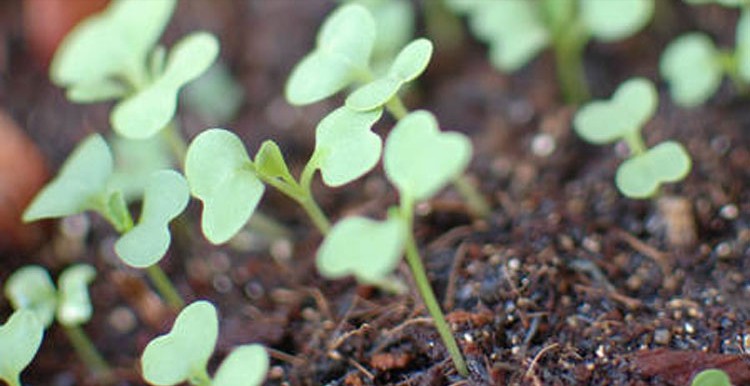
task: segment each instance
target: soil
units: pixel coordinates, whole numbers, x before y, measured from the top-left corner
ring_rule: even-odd
[[[469,174],[494,207],[487,220],[474,220],[451,188],[419,208],[415,231],[434,288],[469,364],[470,378],[458,377],[416,292],[395,296],[348,280],[326,281],[316,275],[312,258],[321,238],[300,210],[283,197],[270,191],[261,203],[261,211],[288,225],[294,234],[289,240],[276,240],[248,231],[226,246],[213,247],[204,240],[197,225],[200,208],[195,202],[177,225],[181,230],[162,265],[187,299],[209,299],[220,309],[221,325],[216,361],[236,345],[257,341],[269,347],[273,359],[267,385],[686,385],[700,369],[715,367],[727,370],[735,385],[750,384],[750,243],[750,119],[746,101],[727,84],[707,105],[688,110],[674,107],[662,82],[659,112],[644,130],[649,145],[670,137],[684,143],[693,158],[693,171],[685,181],[665,188],[661,197],[676,200],[679,209],[669,212],[663,200],[643,201],[623,198],[614,187],[613,176],[624,155],[619,147],[594,147],[581,142],[570,129],[573,108],[561,101],[554,76],[553,56],[546,52],[516,74],[501,74],[488,64],[485,47],[465,35],[463,43],[444,52],[439,42],[432,65],[407,97],[407,106],[434,111],[444,129],[465,131],[476,145]],[[164,39],[169,44],[190,30],[209,29],[222,40],[222,58],[246,93],[240,114],[225,126],[235,130],[254,151],[265,138],[275,139],[298,170],[312,149],[315,123],[342,101],[336,98],[305,108],[292,108],[283,101],[283,85],[292,66],[311,48],[319,23],[335,3],[321,0],[182,1]],[[2,259],[0,282],[23,264],[43,264],[55,274],[75,260],[95,265],[99,274],[91,290],[96,313],[85,329],[119,375],[117,385],[141,385],[136,361],[148,341],[169,328],[175,314],[164,306],[138,271],[125,268],[112,254],[114,231],[95,216],[76,216],[55,224],[47,240],[31,252],[6,251]],[[108,105],[76,105],[65,101],[63,92],[50,84],[43,64],[33,54],[24,38],[20,0],[0,3],[0,104],[37,144],[55,171],[81,138],[94,131],[108,132]],[[639,75],[658,81],[658,53],[681,32],[697,29],[709,32],[720,45],[732,46],[737,12],[714,6],[689,7],[678,1],[661,1],[657,21],[637,36],[616,44],[591,43],[586,52],[587,72],[595,97],[608,97],[622,80]],[[97,385],[77,358],[61,329],[53,327],[23,378],[30,385]],[[334,191],[316,186],[316,197],[333,220],[355,212],[380,217],[398,197],[378,169],[363,180]],[[188,139],[210,124],[185,107],[178,118]],[[10,305],[0,300],[1,321],[11,314]],[[386,119],[377,131],[384,134],[393,122]],[[401,267],[398,274],[409,281],[408,269]]]

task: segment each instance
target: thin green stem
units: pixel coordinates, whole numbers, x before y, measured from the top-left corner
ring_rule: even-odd
[[[194,374],[189,381],[190,384],[196,386],[212,386],[212,381],[206,369],[204,367],[198,374]]]
[[[408,114],[408,110],[405,106],[402,100],[398,95],[394,95],[385,105],[386,108],[389,112],[395,119],[400,120]]]
[[[161,134],[166,142],[175,160],[180,167],[184,165],[187,151],[187,144],[178,129],[176,124],[173,119],[164,128],[161,132]]]
[[[402,213],[408,225],[405,232],[406,242],[406,259],[411,271],[419,293],[429,313],[432,317],[436,328],[443,341],[450,356],[459,374],[464,377],[469,375],[468,369],[458,345],[446,320],[430,284],[417,247],[416,242],[412,234],[411,223],[413,216],[413,206],[409,199],[402,199]]]
[[[99,352],[83,329],[79,325],[73,326],[62,326],[64,331],[76,352],[92,373],[104,383],[110,383],[113,379],[112,371],[109,365]]]
[[[331,227],[330,222],[318,205],[315,201],[309,189],[296,183],[292,184],[273,177],[269,177],[261,174],[257,174],[262,181],[278,190],[283,194],[300,204],[311,219],[320,232],[324,235],[328,234]],[[309,177],[303,172],[304,181],[309,184],[311,180],[311,176]]]
[[[583,51],[588,40],[588,36],[581,22],[575,20],[570,26],[566,32],[561,34],[559,38],[554,41],[554,50],[556,61],[556,71],[562,94],[566,101],[571,104],[578,105],[591,98],[587,83],[583,63]]]
[[[456,189],[466,201],[470,211],[476,216],[482,218],[488,217],[491,212],[491,209],[486,200],[475,187],[467,178],[466,175],[462,175],[453,180],[453,184]]]
[[[161,268],[155,264],[146,268],[146,272],[152,282],[161,296],[172,309],[176,310],[180,310],[185,306],[185,302],[171,281]]]
[[[645,153],[647,149],[640,132],[629,132],[624,138],[633,157],[634,156],[641,155]]]
[[[330,222],[322,210],[311,196],[310,196],[298,201],[303,208],[321,233],[321,234],[326,235],[329,233],[331,226]]]

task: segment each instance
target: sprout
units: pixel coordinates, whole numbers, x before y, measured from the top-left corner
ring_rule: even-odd
[[[14,312],[4,325],[0,325],[0,369],[0,379],[6,382],[10,386],[21,386],[20,373],[30,364],[37,352],[42,341],[44,333],[44,327],[38,320],[35,313],[32,311],[21,309]]]

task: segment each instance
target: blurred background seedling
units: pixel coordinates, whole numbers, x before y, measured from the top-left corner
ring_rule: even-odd
[[[31,362],[35,356],[42,342],[44,334],[44,326],[37,318],[34,312],[26,309],[19,309],[12,314],[5,324],[0,325],[0,357],[0,380],[5,382],[10,386],[22,386],[20,378],[20,374]]]

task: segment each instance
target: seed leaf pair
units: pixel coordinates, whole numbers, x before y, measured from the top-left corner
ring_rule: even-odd
[[[585,140],[594,144],[605,144],[624,139],[630,148],[631,156],[619,166],[615,181],[618,188],[624,195],[633,198],[647,198],[656,194],[661,184],[675,182],[683,179],[691,170],[691,158],[682,145],[673,141],[665,141],[649,149],[644,147],[641,132],[643,127],[656,111],[658,100],[658,95],[655,88],[651,82],[642,78],[633,78],[620,85],[610,100],[589,102],[576,113],[573,123],[576,132]]]
[[[58,321],[65,326],[74,326],[84,324],[91,318],[92,308],[87,287],[94,280],[96,273],[93,267],[85,264],[76,264],[65,269],[58,279],[58,288],[56,289],[48,272],[41,266],[32,265],[23,267],[14,272],[8,279],[5,285],[5,294],[15,309],[31,311],[43,327],[49,327],[56,316]]]
[[[178,92],[184,85],[197,78],[210,67],[218,55],[219,49],[219,43],[215,36],[206,32],[196,32],[185,37],[172,48],[164,70],[152,83],[131,97],[118,104],[111,115],[111,120],[114,130],[119,134],[127,138],[142,139],[151,137],[167,125],[174,115],[176,110]]]
[[[154,339],[147,346],[141,358],[141,364],[144,378],[150,383],[156,385],[173,385],[185,382],[198,381],[216,386],[260,385],[265,377],[269,364],[268,355],[261,345],[246,345],[236,348],[221,364],[212,382],[208,376],[207,367],[208,362],[213,353],[218,336],[218,319],[216,310],[212,304],[206,301],[196,301],[183,309],[178,316],[170,332]]]
[[[386,75],[362,86],[347,97],[346,102],[347,107],[359,111],[369,111],[385,105],[399,90],[404,84],[417,78],[426,68],[432,55],[433,47],[429,40],[422,38],[413,41],[402,49],[393,62]]]
[[[38,320],[34,312],[23,309],[19,309],[12,314],[5,324],[0,325],[0,367],[0,380],[4,381],[11,386],[21,386],[20,374],[29,364],[33,359],[37,352],[42,341],[44,333],[44,327]]]
[[[301,60],[293,70],[286,85],[285,92],[286,98],[292,105],[306,105],[322,100],[338,92],[351,84],[369,71],[369,62],[376,36],[375,22],[367,9],[360,5],[354,4],[348,4],[339,8],[327,18],[317,36],[316,48]]]
[[[167,253],[171,240],[169,229],[169,223],[183,211],[189,202],[189,189],[185,180],[179,173],[171,170],[161,170],[152,174],[144,192],[142,215],[138,224],[118,239],[114,247],[117,253],[128,265],[139,268],[144,268],[155,264]]]

